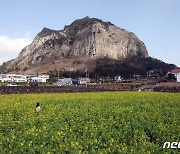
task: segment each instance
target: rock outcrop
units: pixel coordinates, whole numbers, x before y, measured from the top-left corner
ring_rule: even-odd
[[[32,43],[24,48],[20,53],[16,59],[12,60],[8,66],[9,68],[16,67],[22,69],[26,67],[27,69],[35,65],[37,65],[43,62],[54,61],[58,60],[58,61],[74,57],[81,57],[85,56],[91,59],[95,59],[100,58],[107,56],[113,59],[121,59],[133,56],[138,56],[147,57],[148,53],[144,44],[135,34],[126,30],[120,28],[116,26],[109,22],[105,22],[101,20],[94,18],[85,17],[85,18],[74,21],[71,25],[65,26],[63,30],[52,30],[47,28],[43,28],[41,32],[35,37]]]

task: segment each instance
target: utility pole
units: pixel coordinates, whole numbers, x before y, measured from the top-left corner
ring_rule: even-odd
[[[58,71],[58,81],[59,79],[59,69]]]
[[[86,88],[87,86],[87,66],[85,70],[86,76]]]

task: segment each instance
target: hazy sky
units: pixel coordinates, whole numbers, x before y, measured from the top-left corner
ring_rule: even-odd
[[[180,67],[180,0],[0,0],[0,63],[16,57],[23,47],[30,43],[37,33],[41,31],[43,27],[59,30],[64,28],[64,25],[68,25],[75,20],[86,16],[99,18],[105,21],[110,21],[117,26],[135,33],[145,44],[150,56],[155,57],[169,63],[173,63]]]

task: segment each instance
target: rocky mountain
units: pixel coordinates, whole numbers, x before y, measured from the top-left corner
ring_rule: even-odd
[[[99,58],[107,57],[118,60],[134,56],[143,57],[148,57],[148,53],[144,44],[134,33],[128,31],[118,27],[109,22],[105,22],[99,19],[86,17],[85,18],[74,21],[71,25],[65,26],[63,30],[52,30],[47,28],[43,28],[41,32],[35,37],[31,44],[23,48],[16,59],[10,61],[6,63],[4,63],[4,67],[9,71],[29,71],[46,72],[53,69],[78,70],[84,69],[85,67],[89,67],[93,70],[95,67],[95,60]]]

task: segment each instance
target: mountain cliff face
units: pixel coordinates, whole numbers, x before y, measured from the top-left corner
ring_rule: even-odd
[[[73,61],[80,58],[80,62],[77,62],[78,64],[83,63],[83,59],[87,61],[92,61],[99,58],[108,57],[114,59],[121,59],[134,56],[148,57],[148,53],[144,44],[136,35],[132,33],[118,27],[109,22],[105,22],[101,20],[94,18],[85,17],[85,18],[74,21],[71,25],[65,26],[63,30],[52,30],[47,28],[43,28],[41,32],[36,36],[31,44],[22,49],[22,50],[16,59],[13,60],[8,63],[7,68],[11,68],[15,67],[22,70],[22,69],[26,68],[26,70],[31,69],[36,66],[44,64],[49,65],[48,63],[51,62],[51,67],[48,68],[49,70],[55,67],[61,67],[66,69],[69,67],[72,69],[74,69],[76,62]],[[71,65],[66,68],[67,67],[63,66],[65,60],[68,64],[68,59],[71,59]]]

